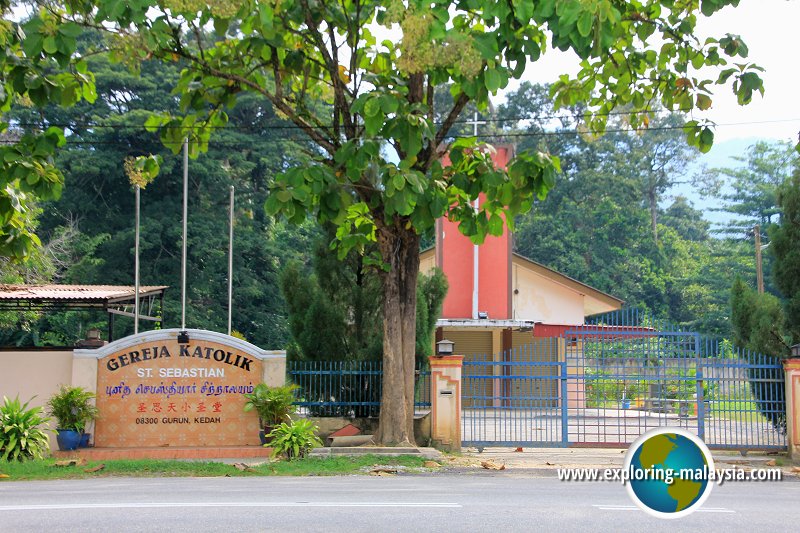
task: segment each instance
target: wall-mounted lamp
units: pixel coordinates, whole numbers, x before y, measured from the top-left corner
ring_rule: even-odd
[[[791,353],[792,357],[800,357],[800,343],[796,344],[791,347]]]
[[[177,340],[178,344],[188,344],[189,342],[189,336],[187,331],[181,331],[178,333]]]
[[[437,356],[452,355],[454,348],[454,342],[444,339],[436,343],[437,349]]]

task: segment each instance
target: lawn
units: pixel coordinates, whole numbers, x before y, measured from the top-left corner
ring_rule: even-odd
[[[395,469],[412,472],[429,471],[424,465],[427,459],[411,455],[392,457],[366,455],[351,457],[310,458],[289,462],[285,461],[256,463],[244,469],[225,463],[169,460],[123,460],[93,461],[71,466],[56,466],[57,459],[49,459],[23,462],[0,463],[0,481],[71,479],[80,479],[100,477],[224,477],[269,476],[323,476],[353,474],[367,474],[377,467],[387,470]],[[100,464],[105,466],[93,472]]]

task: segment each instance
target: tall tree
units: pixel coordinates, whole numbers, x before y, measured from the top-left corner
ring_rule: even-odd
[[[787,330],[793,344],[800,343],[800,164],[797,164],[792,177],[784,182],[779,188],[777,201],[782,211],[780,224],[772,227],[770,233],[771,241],[770,252],[774,259],[774,268],[773,272],[777,288],[784,297]]]
[[[663,117],[658,117],[650,123],[644,131],[633,134],[613,135],[606,141],[616,143],[615,164],[619,169],[632,172],[632,176],[639,185],[642,196],[649,208],[652,237],[658,244],[658,220],[660,205],[668,191],[677,185],[689,182],[687,171],[689,164],[697,152],[685,144],[680,131],[684,120],[674,113]]]
[[[722,229],[722,233],[740,238],[758,224],[764,231],[766,237],[770,225],[779,221],[780,210],[777,200],[778,188],[791,174],[794,167],[800,160],[800,156],[788,142],[774,142],[759,141],[749,147],[745,155],[733,157],[741,164],[735,167],[713,169],[713,174],[720,180],[723,187],[719,197],[725,204],[719,209],[732,215],[732,219],[728,225]]]
[[[677,3],[670,0],[638,0],[633,2],[550,0],[536,3],[483,0],[427,1],[349,0],[339,3],[310,0],[250,0],[238,5],[176,0],[161,1],[78,0],[70,2],[68,15],[50,8],[46,16],[68,25],[71,18],[116,34],[127,47],[119,56],[186,61],[177,87],[184,117],[149,121],[153,128],[161,127],[162,139],[177,151],[188,136],[193,156],[206,149],[210,134],[227,120],[225,112],[243,91],[261,94],[319,147],[311,164],[287,170],[278,180],[267,203],[268,210],[299,222],[311,212],[322,221],[335,223],[341,252],[376,241],[383,285],[385,379],[377,441],[387,444],[413,442],[413,393],[419,236],[444,214],[460,223],[461,231],[480,243],[487,234],[500,235],[504,224],[526,210],[554,184],[559,161],[543,153],[520,153],[507,170],[495,169],[490,156],[474,138],[443,144],[456,118],[471,100],[481,108],[489,97],[539,59],[549,38],[554,47],[574,52],[583,62],[576,78],[562,77],[553,89],[559,106],[587,101],[593,111],[586,117],[590,131],[603,130],[610,113],[622,105],[631,105],[630,123],[637,127],[643,121],[638,112],[657,100],[669,110],[710,107],[710,85],[731,85],[742,105],[763,88],[757,69],[739,59],[729,68],[727,59],[747,57],[747,48],[736,35],[702,41],[694,36],[698,16],[709,16],[738,0]],[[48,57],[55,48],[50,27],[28,23],[24,46],[27,56]],[[455,102],[440,125],[431,121],[434,88],[451,82]],[[689,142],[708,150],[714,138],[709,125],[691,121],[685,125]],[[707,66],[722,69],[714,80],[687,74],[690,62],[695,73]],[[378,31],[398,29],[401,37],[378,42]],[[205,40],[201,29],[214,27],[215,41]],[[440,160],[449,150],[452,166],[444,170]],[[482,192],[485,196],[477,213],[472,204]]]

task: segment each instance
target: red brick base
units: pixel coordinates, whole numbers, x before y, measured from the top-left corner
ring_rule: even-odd
[[[210,459],[233,458],[268,458],[272,452],[271,448],[259,446],[231,446],[227,447],[165,447],[143,448],[82,448],[72,451],[54,451],[52,455],[59,459],[81,458],[90,461],[98,461],[118,459]]]

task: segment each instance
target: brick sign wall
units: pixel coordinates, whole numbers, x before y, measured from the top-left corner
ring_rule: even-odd
[[[259,445],[257,414],[243,412],[244,395],[262,380],[263,368],[261,359],[237,347],[217,341],[204,340],[192,341],[188,344],[178,344],[175,338],[159,340],[145,340],[141,343],[127,346],[99,359],[97,363],[97,406],[101,414],[96,423],[94,443],[98,447],[218,446]]]

